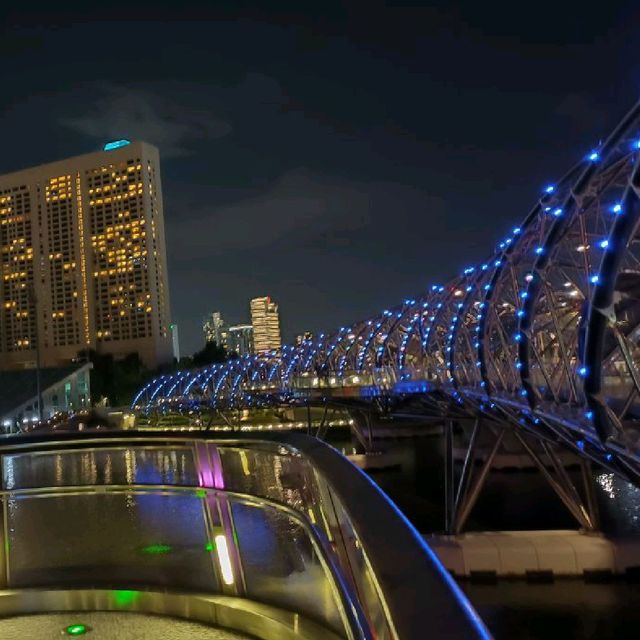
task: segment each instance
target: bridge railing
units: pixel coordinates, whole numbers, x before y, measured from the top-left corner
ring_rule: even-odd
[[[14,437],[0,447],[2,467],[2,538],[0,546],[0,609],[5,615],[57,607],[168,611],[170,594],[191,594],[192,602],[180,615],[207,621],[213,605],[217,621],[260,637],[361,638],[423,638],[428,627],[430,637],[464,638],[487,634],[468,602],[415,530],[370,480],[330,447],[311,438],[291,434],[254,439],[194,438],[166,433],[93,433]]]

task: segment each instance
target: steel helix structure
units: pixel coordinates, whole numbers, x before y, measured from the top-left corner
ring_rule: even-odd
[[[609,137],[592,149],[556,183],[545,186],[528,213],[480,264],[466,268],[447,284],[437,285],[375,316],[275,352],[253,355],[193,371],[183,371],[153,379],[139,391],[132,404],[135,411],[183,411],[206,407],[260,407],[281,403],[309,403],[330,397],[362,401],[385,398],[392,405],[419,397],[426,410],[448,415],[453,411],[499,420],[541,438],[549,438],[626,476],[640,476],[640,102],[625,116]]]

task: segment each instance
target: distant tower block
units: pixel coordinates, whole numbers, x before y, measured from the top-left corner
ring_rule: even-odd
[[[254,353],[260,353],[268,351],[280,349],[281,345],[280,323],[278,309],[278,305],[268,297],[255,298],[251,300],[251,316],[253,328]]]

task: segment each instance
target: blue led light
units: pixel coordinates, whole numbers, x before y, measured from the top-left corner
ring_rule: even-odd
[[[490,290],[491,286],[490,284],[486,284],[483,289],[487,291]]]
[[[593,418],[593,412],[591,411],[589,411],[585,413],[585,417],[589,420],[592,420]]]
[[[519,333],[518,333],[514,335],[514,339],[516,342],[520,342],[522,339],[522,335]]]
[[[611,461],[613,459],[613,455],[611,453],[607,453],[605,456],[605,458],[607,461]]]
[[[611,207],[611,211],[616,214],[618,214],[622,213],[622,205],[619,203],[617,203]]]
[[[578,374],[583,377],[584,377],[587,375],[588,371],[586,367],[584,366],[583,366],[578,369]]]
[[[593,284],[597,284],[599,281],[599,277],[597,274],[590,276],[590,282]]]
[[[524,397],[528,396],[527,395],[527,391],[526,389],[522,389],[520,392],[520,395]]]
[[[487,264],[483,264],[481,268],[484,272],[485,271],[488,269],[488,265]]]
[[[523,317],[525,314],[524,310],[518,310],[516,314],[519,317]]]
[[[501,260],[496,260],[494,264],[495,266],[496,267],[502,266],[500,265],[502,264]]]
[[[598,246],[603,249],[605,249],[609,246],[609,242],[608,239],[604,239],[598,243]]]
[[[130,141],[126,139],[121,139],[119,140],[111,141],[105,144],[103,148],[104,151],[109,151],[129,145]]]
[[[597,162],[600,158],[600,154],[596,151],[594,150],[588,155],[588,159],[593,162]]]
[[[521,231],[521,228],[517,227],[515,227],[512,231],[512,232],[514,235],[518,235]]]
[[[585,444],[586,443],[582,440],[578,440],[576,443],[577,447],[581,450],[584,450]]]
[[[553,210],[553,214],[555,217],[559,217],[562,216],[563,212],[563,209],[561,208],[555,208],[557,209]]]
[[[548,194],[552,193],[555,189],[554,185],[550,185],[552,184],[548,185],[544,188],[544,192]]]
[[[535,254],[540,255],[543,253],[544,249],[542,246],[539,246],[535,248]]]
[[[524,291],[520,293],[520,297],[521,299],[525,299],[528,298],[528,292],[526,291]]]
[[[515,365],[516,369],[520,370],[522,367],[522,363],[517,361]]]

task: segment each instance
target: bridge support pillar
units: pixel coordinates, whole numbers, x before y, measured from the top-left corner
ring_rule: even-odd
[[[453,530],[457,535],[461,532],[471,511],[475,505],[487,478],[495,457],[501,445],[505,430],[501,429],[498,433],[492,449],[483,464],[477,476],[474,480],[470,491],[466,491],[461,496],[459,507],[456,513]]]
[[[561,500],[583,528],[590,531],[595,530],[595,525],[592,521],[591,516],[584,504],[573,484],[569,478],[564,467],[558,460],[551,448],[546,443],[542,443],[543,450],[551,462],[556,474],[556,478],[551,474],[547,467],[538,455],[531,447],[520,433],[514,431],[517,438],[534,462],[549,484]]]
[[[506,434],[513,434],[516,443],[521,447],[568,510],[576,520],[581,528],[589,532],[597,530],[600,523],[592,477],[588,461],[581,459],[581,475],[584,488],[582,492],[578,491],[568,473],[563,462],[549,443],[542,441],[539,448],[530,443],[525,435],[508,427],[483,423],[481,418],[476,418],[473,424],[459,480],[456,487],[455,478],[455,465],[453,443],[454,421],[449,419],[444,422],[444,495],[445,509],[444,528],[445,534],[459,535],[463,530],[470,515],[484,487],[497,455],[505,440]],[[487,445],[487,437],[492,438],[491,449],[484,449],[484,454],[479,453],[479,442],[482,438]],[[480,454],[483,458],[481,466],[476,465]]]

